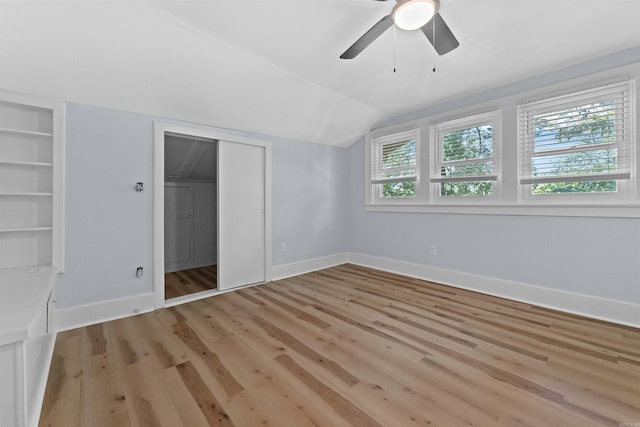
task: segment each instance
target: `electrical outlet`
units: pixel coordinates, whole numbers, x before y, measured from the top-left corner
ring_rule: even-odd
[[[437,254],[437,247],[435,245],[431,245],[433,246],[430,246],[430,255],[432,256],[436,256]]]
[[[281,246],[281,251],[282,253],[286,253],[287,251],[287,247],[286,243],[283,243]]]

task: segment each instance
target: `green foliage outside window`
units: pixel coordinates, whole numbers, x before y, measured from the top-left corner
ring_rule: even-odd
[[[441,196],[487,196],[492,194],[493,188],[493,182],[450,182],[448,183],[441,183]]]
[[[382,150],[382,162],[384,178],[415,177],[416,139],[385,145]],[[380,184],[381,190],[381,197],[386,198],[393,198],[414,197],[415,193],[416,185],[415,181],[397,182]]]
[[[535,118],[535,149],[531,164],[535,176],[572,176],[587,174],[614,172],[617,167],[617,148],[598,149],[603,145],[615,142],[615,104],[612,100],[572,108]],[[565,182],[532,184],[532,194],[585,193],[614,192],[618,189],[616,180],[573,181],[569,179]],[[559,154],[544,154],[542,150],[552,148],[562,149],[567,147],[585,148],[581,150]]]
[[[478,159],[490,159],[493,155],[493,128],[492,124],[487,124],[445,133],[442,142],[442,159],[443,163],[456,161]],[[441,183],[440,196],[486,196],[492,194],[493,188],[493,181],[460,181]],[[492,162],[488,160],[454,165],[442,165],[441,170],[441,176],[480,176],[492,174]]]
[[[382,197],[386,198],[409,197],[415,197],[415,182],[401,182],[399,183],[388,183],[382,184]]]
[[[571,193],[586,193],[609,192],[615,192],[617,189],[617,183],[614,179],[613,181],[597,181],[575,182],[563,182],[539,184],[532,185],[532,194],[548,194]]]

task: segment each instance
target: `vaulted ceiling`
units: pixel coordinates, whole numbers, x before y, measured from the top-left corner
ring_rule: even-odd
[[[349,0],[47,0],[0,0],[0,88],[70,101],[80,102],[222,127],[299,140],[346,146],[375,126],[395,116],[510,83],[640,45],[640,0],[441,0],[440,12],[460,42],[459,48],[439,58],[422,33],[389,30],[354,60],[341,60],[338,56],[372,25],[390,12],[395,1]]]

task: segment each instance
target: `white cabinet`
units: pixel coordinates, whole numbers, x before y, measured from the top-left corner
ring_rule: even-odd
[[[56,274],[63,269],[63,133],[64,123],[62,103],[37,99],[0,91],[0,427],[29,427],[37,425],[55,339],[55,333],[51,324]]]
[[[63,196],[63,107],[61,103],[24,97],[0,91],[0,268],[45,265],[55,265],[60,269],[63,265],[62,231]]]
[[[165,182],[164,201],[164,209],[165,217],[164,226],[165,248],[165,272],[170,272],[217,264],[217,233],[216,184],[209,182]]]
[[[38,420],[55,340],[55,335],[52,322],[56,272],[50,267],[21,268],[0,269],[0,347],[0,427],[36,427]]]

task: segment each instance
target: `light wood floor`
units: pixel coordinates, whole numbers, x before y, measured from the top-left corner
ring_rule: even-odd
[[[203,267],[179,271],[165,274],[165,299],[169,299],[217,288],[217,265],[212,265]]]
[[[345,265],[158,311],[61,333],[58,337],[39,426],[170,426],[275,426],[279,427],[330,426],[640,426],[640,331],[510,301],[350,265]]]

